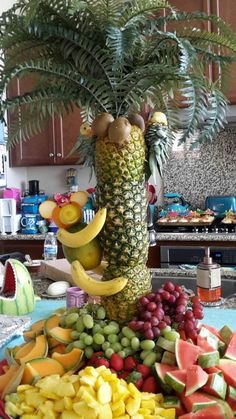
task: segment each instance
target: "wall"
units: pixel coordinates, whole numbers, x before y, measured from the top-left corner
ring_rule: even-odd
[[[174,147],[172,151],[171,156],[165,168],[164,175],[164,192],[178,192],[182,194],[185,199],[191,203],[193,208],[204,208],[205,198],[209,195],[236,195],[236,127],[223,130],[214,141],[204,143],[195,150],[189,150],[187,145],[180,147]]]

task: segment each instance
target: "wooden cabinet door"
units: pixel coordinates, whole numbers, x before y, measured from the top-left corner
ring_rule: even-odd
[[[79,154],[78,152],[70,155],[69,154],[73,148],[77,141],[79,134],[80,127],[82,123],[82,120],[79,108],[74,107],[73,112],[65,116],[61,117],[56,117],[55,129],[56,139],[56,165],[65,165],[78,164]]]
[[[230,25],[232,29],[236,32],[236,0],[211,0],[211,12],[216,15],[223,19],[224,21]],[[231,104],[236,104],[236,64],[231,64],[231,76],[229,80],[229,84],[227,89],[225,93],[229,100]],[[215,64],[213,74],[214,80],[217,80],[220,75],[220,71],[219,67]]]

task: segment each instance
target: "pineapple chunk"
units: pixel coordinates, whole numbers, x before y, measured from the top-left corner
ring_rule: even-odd
[[[66,397],[64,396],[70,397],[74,397],[76,393],[74,387],[72,383],[68,382],[66,382],[60,381],[55,389],[55,392],[57,396],[62,397]]]
[[[73,406],[72,405],[72,399],[70,397],[66,396],[65,396],[63,400],[64,402],[64,408],[67,410],[72,410]]]
[[[59,413],[63,412],[65,408],[64,404],[64,400],[63,399],[59,399],[59,400],[54,401],[54,410]]]
[[[103,404],[105,405],[100,405],[98,417],[98,419],[112,419],[113,417],[112,411],[110,405],[111,404]]]
[[[167,408],[169,409],[164,409],[164,412],[162,412],[162,417],[166,419],[175,419],[176,415],[176,412],[174,408]]]
[[[37,409],[38,407],[46,401],[46,398],[40,394],[38,393],[33,392],[29,392],[27,391],[25,395],[25,400],[26,404],[32,406]]]
[[[60,417],[60,419],[83,419],[83,416],[77,414],[73,411],[72,410],[68,411],[63,411]]]
[[[43,402],[42,406],[41,404],[38,409],[45,415],[47,414],[47,412],[54,409],[54,403],[50,400],[46,400],[44,404]]]
[[[129,383],[128,385],[128,389],[131,394],[132,395],[134,399],[141,399],[141,393],[133,383]]]
[[[23,411],[21,410],[19,406],[15,405],[13,402],[9,401],[8,400],[6,407],[6,413],[10,416],[14,417],[19,416],[23,414]]]
[[[24,413],[32,413],[34,412],[34,408],[32,406],[28,406],[24,401],[22,403],[21,401],[20,408]]]
[[[27,390],[33,390],[34,388],[34,387],[28,384],[21,384],[23,385],[19,385],[17,388],[17,393],[24,392]]]
[[[150,409],[154,411],[154,410],[156,406],[156,404],[154,400],[152,399],[148,400],[142,400],[141,403],[141,407],[144,408]]]
[[[141,402],[141,398],[138,398],[134,399],[133,397],[129,397],[127,400],[126,405],[126,409],[127,413],[131,416],[137,414],[140,408]]]
[[[107,384],[105,381],[99,388],[97,394],[97,398],[99,403],[104,404],[110,403],[112,398],[112,392],[111,387],[108,382]]]
[[[96,419],[97,418],[97,414],[96,410],[89,407],[87,405],[84,401],[78,401],[80,402],[73,403],[73,409],[76,414],[86,418],[92,419]]]
[[[115,403],[113,403],[111,407],[113,415],[114,419],[115,418],[121,415],[125,414],[125,405],[124,401],[120,399],[120,400]]]
[[[34,414],[23,414],[21,417],[21,419],[43,419],[43,415],[40,413],[36,413]]]

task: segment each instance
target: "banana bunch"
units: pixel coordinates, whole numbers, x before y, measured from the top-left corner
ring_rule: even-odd
[[[64,245],[73,248],[77,248],[86,245],[96,237],[102,229],[104,225],[106,218],[107,211],[106,208],[100,208],[95,215],[91,222],[82,230],[75,233],[72,233],[67,230],[63,228],[59,228],[57,235],[58,240]]]
[[[121,291],[126,285],[129,279],[123,277],[119,277],[104,281],[97,280],[88,275],[79,261],[73,261],[72,264],[71,270],[73,281],[78,287],[84,290],[87,294],[97,296],[109,296],[114,295]]]

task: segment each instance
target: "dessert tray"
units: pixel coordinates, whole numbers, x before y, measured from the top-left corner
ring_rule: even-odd
[[[236,224],[236,213],[231,210],[230,210],[226,212],[225,216],[222,220],[221,222],[224,224]]]
[[[214,213],[209,210],[204,211],[198,210],[194,211],[190,211],[187,213],[183,215],[180,214],[172,211],[168,212],[160,218],[155,222],[159,225],[167,226],[165,225],[174,226],[194,226],[207,225],[211,225],[215,219]]]

